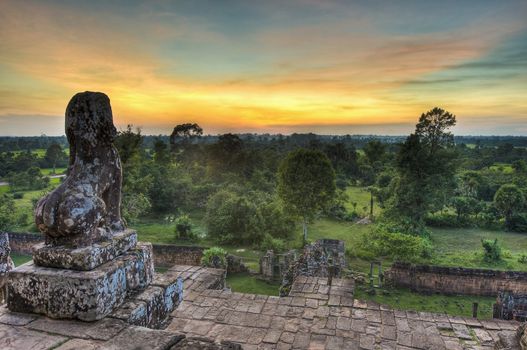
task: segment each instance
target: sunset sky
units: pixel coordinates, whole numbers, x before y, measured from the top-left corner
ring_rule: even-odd
[[[106,92],[111,99],[115,121],[120,129],[131,123],[142,128],[144,134],[169,134],[175,125],[185,122],[198,122],[207,134],[230,132],[266,132],[277,133],[310,132],[325,134],[405,134],[411,131],[421,113],[437,105],[458,116],[457,134],[527,135],[527,1],[468,1],[412,1],[222,0],[200,1],[50,1],[0,0],[0,135],[63,135],[65,106],[75,92],[88,90]]]

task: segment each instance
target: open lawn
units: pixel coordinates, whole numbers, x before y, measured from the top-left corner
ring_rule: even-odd
[[[452,315],[472,317],[472,306],[474,302],[478,302],[478,318],[483,319],[488,319],[492,318],[492,306],[496,299],[492,297],[460,296],[448,296],[435,294],[433,295],[426,295],[412,292],[406,289],[399,288],[386,291],[378,291],[376,295],[370,295],[362,288],[356,286],[354,298],[362,300],[372,300],[380,304],[387,305],[395,309],[423,311],[439,313],[446,313]]]
[[[278,296],[279,294],[279,290],[280,284],[272,283],[259,279],[255,276],[248,274],[234,274],[232,275],[228,275],[226,281],[228,286],[235,292],[255,294],[271,295]]]
[[[29,255],[26,255],[13,253],[10,255],[15,265],[15,266],[19,266],[31,260],[33,258]]]
[[[434,253],[431,263],[439,265],[471,267],[527,271],[527,264],[523,264],[517,261],[521,253],[527,254],[527,234],[489,230],[476,228],[468,229],[445,229],[431,228],[431,237],[434,249]],[[489,264],[483,261],[481,256],[482,250],[481,239],[493,239],[497,238],[503,249],[503,260],[495,264]]]

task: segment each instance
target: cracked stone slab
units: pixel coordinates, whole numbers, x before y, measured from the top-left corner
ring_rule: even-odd
[[[35,320],[39,316],[32,314],[16,313],[10,312],[8,311],[0,316],[0,323],[1,323],[14,326],[22,326],[26,325]]]
[[[167,350],[185,338],[182,334],[158,330],[135,326],[130,326],[118,335],[105,343],[102,348],[106,350],[120,350],[124,349],[145,350]]]
[[[41,350],[46,350],[57,346],[68,340],[65,337],[33,331],[23,327],[18,327],[0,324],[0,349],[5,350],[18,350],[22,349]]]
[[[99,340],[108,340],[116,336],[120,332],[127,327],[127,324],[120,320],[111,318],[106,318],[96,322],[87,322],[67,320],[57,320],[46,318],[41,318],[28,325],[28,329],[36,330],[49,333],[62,335],[71,338],[77,338]]]
[[[71,248],[64,246],[47,245],[43,242],[34,247],[33,258],[35,265],[45,267],[50,267],[83,271],[93,270],[95,268],[110,261],[132,249],[137,245],[137,234],[134,230],[126,229],[115,234],[109,240],[97,243],[86,247],[76,248]]]
[[[36,266],[30,262],[11,271],[8,277],[9,281],[8,292],[9,296],[8,307],[11,311],[42,314],[54,318],[66,318],[90,321],[101,319],[111,313],[113,309],[122,304],[128,292],[137,289],[146,287],[151,281],[154,273],[154,269],[151,244],[139,243],[137,248],[91,271],[82,271],[66,270]]]

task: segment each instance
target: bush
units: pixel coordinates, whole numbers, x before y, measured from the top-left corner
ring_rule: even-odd
[[[514,214],[510,219],[508,223],[508,228],[510,231],[517,232],[527,232],[527,215],[525,214]]]
[[[432,227],[447,228],[466,228],[476,226],[473,219],[469,217],[463,217],[459,218],[455,215],[450,214],[446,213],[438,213],[436,214],[428,215],[425,219],[425,224]]]
[[[184,214],[176,218],[174,222],[175,222],[175,231],[178,239],[193,241],[197,240],[199,238],[197,234],[192,231],[192,224],[190,219],[188,215]]]
[[[483,240],[483,238],[481,241],[483,249],[483,259],[484,261],[489,263],[493,263],[497,262],[501,260],[502,256],[501,246],[499,244],[497,239],[491,240],[487,239]]]
[[[212,247],[205,250],[202,257],[201,261],[201,265],[206,267],[221,268],[226,268],[227,264],[226,260],[227,252],[223,249],[219,247]]]
[[[15,199],[22,199],[24,195],[24,193],[22,192],[16,192],[12,194],[14,200]]]
[[[151,208],[151,204],[147,196],[141,193],[125,193],[123,196],[122,204],[121,208],[124,219],[128,222],[132,223],[136,221],[141,215],[145,215]]]
[[[209,237],[218,242],[223,243],[249,244],[258,243],[263,239],[261,232],[261,218],[259,217],[257,208],[254,202],[230,190],[220,190],[210,198],[207,204],[207,209],[205,219]]]
[[[417,236],[396,232],[390,232],[381,226],[373,230],[368,234],[364,235],[362,245],[364,250],[375,256],[386,257],[396,260],[412,262],[418,260],[419,258],[429,254],[429,246],[427,243],[426,239]]]
[[[263,251],[272,250],[276,253],[278,252],[282,252],[286,250],[286,245],[285,241],[281,239],[275,238],[268,234],[266,234],[263,240],[259,246],[259,249]]]
[[[518,261],[519,263],[523,264],[527,264],[527,254],[523,253],[519,256]]]

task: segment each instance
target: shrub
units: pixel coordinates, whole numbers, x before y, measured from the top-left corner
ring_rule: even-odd
[[[13,199],[22,199],[24,195],[24,193],[22,192],[16,192],[14,193],[13,194]]]
[[[436,213],[438,214],[428,215],[425,219],[426,225],[433,227],[458,228],[462,228],[471,227],[475,226],[473,220],[468,217],[464,217],[460,219],[455,215],[450,214],[446,213]]]
[[[510,231],[517,232],[527,232],[527,215],[525,214],[514,214],[510,219],[508,223],[508,228]]]
[[[285,251],[286,248],[286,244],[284,240],[277,238],[273,238],[271,235],[267,234],[264,237],[264,238],[259,246],[259,249],[263,251],[272,250],[276,253],[277,252],[281,252]]]
[[[128,222],[132,223],[136,221],[140,216],[146,214],[151,208],[151,203],[147,196],[141,193],[125,193],[123,196],[122,204],[121,208],[124,219]]]
[[[484,261],[490,263],[494,263],[500,261],[502,257],[501,247],[499,244],[497,239],[491,240],[487,239],[483,240],[483,238],[481,241],[483,249],[483,257]]]
[[[193,241],[198,240],[198,235],[192,231],[192,224],[190,219],[188,215],[184,214],[176,218],[174,222],[175,224],[175,231],[178,239]]]
[[[428,246],[425,239],[421,237],[397,232],[390,232],[383,227],[379,227],[363,237],[363,242],[362,244],[364,249],[376,256],[392,258],[396,260],[412,262],[429,253],[428,250]]]
[[[227,252],[223,248],[217,247],[212,247],[205,250],[202,257],[201,261],[201,265],[206,267],[221,268],[226,268],[227,264],[226,260]]]
[[[523,264],[527,264],[527,254],[523,253],[519,256],[518,261],[519,263]]]
[[[220,190],[210,198],[207,204],[207,208],[205,220],[209,236],[216,241],[222,243],[235,243],[239,244],[258,243],[261,241],[261,221],[255,203],[247,198],[229,190]]]

